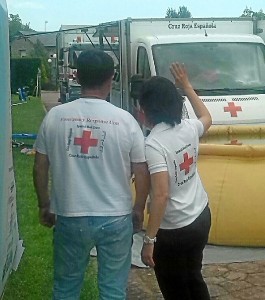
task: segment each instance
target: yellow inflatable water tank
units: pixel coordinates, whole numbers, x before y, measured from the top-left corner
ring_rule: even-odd
[[[217,245],[242,246],[265,246],[265,136],[265,126],[213,126],[205,136],[201,140],[199,154],[198,167],[201,178],[209,197],[209,202],[212,213],[212,225],[209,238],[209,243]],[[148,203],[145,212],[144,229],[148,221]]]

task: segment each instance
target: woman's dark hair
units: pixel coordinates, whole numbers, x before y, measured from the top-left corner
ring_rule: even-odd
[[[148,121],[153,125],[164,122],[172,126],[181,123],[182,110],[183,106],[183,97],[180,95],[175,86],[171,81],[163,77],[155,76],[144,82],[141,90],[139,102],[141,107],[144,111],[146,117]]]
[[[93,88],[101,86],[105,82],[114,74],[114,62],[112,58],[108,54],[101,50],[96,49],[87,50],[82,52],[77,59],[77,75],[79,82],[82,87],[89,88]]]

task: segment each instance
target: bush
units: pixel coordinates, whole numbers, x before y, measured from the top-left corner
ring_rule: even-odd
[[[29,88],[29,94],[32,95],[36,85],[37,85],[37,76],[38,70],[41,66],[41,60],[38,58],[12,58],[10,63],[11,67],[11,90],[12,94],[15,94],[19,88],[26,86]]]

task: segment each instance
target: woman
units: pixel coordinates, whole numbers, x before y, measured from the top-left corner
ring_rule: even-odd
[[[198,174],[197,166],[199,139],[211,125],[211,116],[203,103],[195,93],[189,81],[184,65],[173,63],[170,68],[172,74],[175,80],[176,86],[182,88],[195,112],[198,119],[181,119],[182,115],[183,99],[172,82],[165,78],[156,76],[145,82],[142,91],[140,99],[140,105],[143,110],[151,132],[146,140],[146,155],[149,171],[151,175],[151,200],[150,213],[142,250],[142,260],[146,265],[153,267],[162,293],[165,299],[178,299],[182,300],[191,299],[206,300],[210,299],[208,290],[201,273],[203,250],[207,242],[211,221],[210,211],[208,205],[208,198]]]

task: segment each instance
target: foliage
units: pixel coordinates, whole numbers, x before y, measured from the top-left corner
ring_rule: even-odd
[[[42,86],[46,84],[49,80],[48,78],[52,77],[51,76],[50,71],[50,67],[48,62],[49,54],[48,52],[42,43],[41,43],[38,38],[37,41],[33,46],[34,46],[34,49],[30,54],[31,57],[37,57],[41,59],[41,67],[40,65],[41,73],[41,82]]]
[[[192,16],[190,12],[187,8],[186,6],[180,6],[178,10],[178,13],[175,9],[171,8],[168,8],[166,14],[166,18],[191,18]]]
[[[8,280],[4,293],[3,300],[27,300],[36,299],[47,300],[51,299],[52,289],[53,266],[52,259],[52,230],[39,225],[38,218],[37,201],[32,181],[32,172],[34,156],[26,155],[21,153],[19,148],[13,148],[14,169],[15,173],[17,196],[17,203],[18,219],[20,238],[23,239],[23,244],[25,248],[20,264],[17,271],[12,273]],[[31,97],[31,100],[22,105],[12,106],[13,133],[36,133],[45,114],[42,103],[39,98]],[[97,267],[96,260],[92,258],[91,265],[86,274],[81,299],[98,299],[96,271]],[[14,103],[18,102],[17,96],[11,101]]]
[[[18,14],[10,14],[9,17],[9,33],[11,40],[16,34],[17,36],[18,31],[24,30],[25,31],[29,31],[33,30],[29,27],[29,23],[25,24],[23,24],[21,19]]]
[[[38,58],[12,58],[11,61],[11,87],[12,93],[16,93],[19,87],[21,88],[22,87],[27,86],[29,89],[29,93],[32,95],[34,91],[36,84],[38,69],[41,65],[41,60]]]
[[[176,10],[172,8],[168,8],[166,14],[166,18],[177,18],[178,17],[177,14]]]
[[[244,10],[242,15],[240,16],[243,17],[247,17],[256,18],[258,20],[264,20],[265,18],[265,14],[261,8],[258,12],[254,12],[250,6],[250,8],[246,7]]]
[[[48,52],[42,43],[37,39],[36,43],[33,44],[34,49],[30,54],[29,56],[33,58],[39,58],[41,61],[40,67],[41,73],[41,82],[42,86],[45,86],[50,80],[51,76],[50,67],[48,62],[49,54]],[[10,39],[11,41],[17,38],[18,32],[23,30],[26,31],[34,31],[29,27],[29,23],[24,25],[21,20],[21,19],[18,14],[15,15],[11,14],[9,16],[9,23]],[[11,90],[14,92],[14,89]]]

